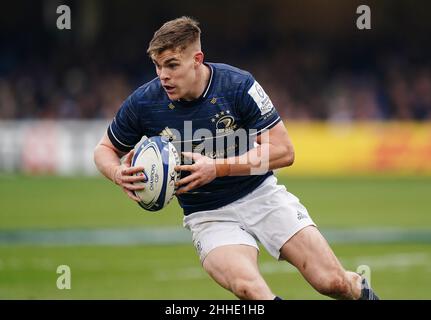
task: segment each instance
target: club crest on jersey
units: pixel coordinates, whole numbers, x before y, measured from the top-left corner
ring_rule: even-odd
[[[235,121],[234,117],[230,115],[230,111],[226,110],[216,114],[211,120],[216,126],[216,134],[226,134],[231,133],[237,128],[237,124],[235,124]]]

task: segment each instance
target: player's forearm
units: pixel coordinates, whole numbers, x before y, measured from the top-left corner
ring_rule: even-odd
[[[118,154],[112,149],[104,145],[100,144],[95,148],[94,155],[94,161],[99,171],[106,177],[115,183],[115,171],[120,165],[120,158]]]
[[[255,175],[259,174],[263,174],[271,170],[289,166],[293,163],[294,157],[293,149],[287,146],[279,146],[268,143],[264,143],[250,150],[241,156],[224,159],[216,159],[216,169],[218,177],[227,176]]]

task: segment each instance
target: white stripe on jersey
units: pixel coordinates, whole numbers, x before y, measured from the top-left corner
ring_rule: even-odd
[[[272,123],[258,131],[259,132],[253,133],[251,133],[250,136],[256,135],[264,131],[268,128],[272,126],[274,124],[279,120],[280,120],[280,117],[277,118],[277,119],[272,122]]]
[[[205,91],[203,95],[204,99],[205,98],[208,92],[212,82],[213,76],[213,68],[210,64],[209,66],[211,70],[211,74],[209,82]]]
[[[109,127],[109,128],[111,132],[111,133],[118,143],[121,144],[121,145],[126,147],[129,148],[133,147],[133,145],[127,145],[121,142],[115,135],[112,129],[112,122]]]

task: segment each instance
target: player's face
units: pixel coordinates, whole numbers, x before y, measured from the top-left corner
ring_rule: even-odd
[[[166,50],[153,58],[153,61],[156,67],[156,72],[170,100],[176,100],[180,99],[191,100],[197,98],[194,95],[196,84],[196,71],[197,67],[195,51],[191,48],[187,48],[181,51],[177,50]]]

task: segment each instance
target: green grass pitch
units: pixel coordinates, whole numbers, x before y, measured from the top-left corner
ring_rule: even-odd
[[[123,299],[234,299],[233,295],[218,287],[202,270],[192,245],[128,246],[54,246],[20,245],[0,243],[0,299]],[[127,199],[120,189],[101,178],[83,178],[33,177],[3,174],[0,178],[0,231],[79,229],[151,227],[181,225],[182,216],[178,206],[175,202],[159,214],[146,212]],[[341,228],[392,227],[431,230],[431,178],[419,177],[386,177],[290,178],[279,178],[306,206],[316,223],[323,228]],[[371,267],[373,286],[381,297],[387,299],[431,299],[431,243],[396,243],[392,244],[336,244],[331,246],[346,268],[355,270],[358,265],[365,264]],[[260,269],[275,293],[287,299],[326,299],[314,291],[294,268],[285,263],[276,262],[263,249],[260,256]],[[56,267],[63,264],[69,265],[72,272],[72,289],[59,291],[56,286]]]

